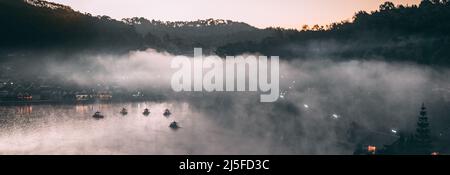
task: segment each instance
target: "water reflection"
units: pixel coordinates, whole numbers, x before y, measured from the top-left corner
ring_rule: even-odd
[[[17,106],[15,107],[16,111],[17,116],[18,115],[31,114],[33,111],[33,106],[29,105],[24,105],[26,106]]]
[[[240,134],[219,126],[200,113],[193,111],[188,103],[158,103],[145,102],[141,103],[90,104],[64,105],[40,105],[8,107],[4,106],[0,107],[2,113],[0,126],[0,154],[7,154],[205,154],[238,153],[243,154],[256,152],[248,152],[252,149],[240,149],[233,148],[238,139]],[[101,120],[96,120],[91,117],[96,111],[101,111],[105,118]],[[169,126],[174,120],[182,127],[177,130],[172,130]],[[122,107],[126,107],[129,115],[122,116],[119,112]],[[163,117],[164,109],[170,109],[173,114],[168,117]],[[149,108],[151,112],[148,116],[143,116],[144,108]],[[229,142],[233,137],[235,141]],[[247,142],[253,142],[251,138]]]
[[[90,105],[81,104],[77,104],[75,107],[76,112],[79,113],[87,113],[88,111],[92,111],[92,106]]]

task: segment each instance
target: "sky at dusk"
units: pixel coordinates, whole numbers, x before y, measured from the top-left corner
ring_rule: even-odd
[[[78,11],[89,13],[96,15],[107,15],[116,19],[120,19],[130,17],[146,17],[144,18],[166,21],[190,21],[200,19],[214,18],[219,19],[227,19],[249,23],[251,25],[262,28],[269,27],[300,28],[305,24],[311,25],[316,24],[324,25],[344,20],[350,20],[357,11],[362,10],[369,11],[376,10],[386,0],[125,0],[48,0],[50,1],[67,5]],[[397,5],[400,4],[409,5],[418,4],[421,0],[390,0]]]

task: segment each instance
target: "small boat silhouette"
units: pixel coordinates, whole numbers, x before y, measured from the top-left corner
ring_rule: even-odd
[[[145,109],[144,110],[143,115],[146,116],[148,116],[150,113],[149,109],[147,108]]]
[[[105,117],[98,111],[96,112],[95,113],[92,117],[96,119],[102,119]]]
[[[175,129],[179,129],[180,127],[176,121],[173,121],[169,126],[170,128]]]
[[[122,109],[120,112],[122,115],[127,115],[128,114],[127,109],[123,108]]]
[[[170,113],[169,109],[166,109],[163,114],[163,115],[167,117],[171,115],[171,111]]]

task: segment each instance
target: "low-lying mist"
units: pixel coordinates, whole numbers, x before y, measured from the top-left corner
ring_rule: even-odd
[[[274,154],[352,154],[357,143],[381,145],[389,144],[399,136],[390,130],[396,130],[400,133],[413,133],[421,104],[425,103],[428,108],[432,132],[436,137],[448,136],[446,129],[450,127],[449,109],[450,87],[450,72],[445,69],[405,63],[391,63],[376,61],[335,61],[325,58],[320,59],[280,61],[280,98],[274,103],[259,103],[259,93],[249,92],[175,92],[171,90],[170,81],[172,73],[177,70],[170,69],[171,60],[176,56],[150,50],[133,52],[124,56],[105,55],[95,56],[85,56],[65,62],[51,61],[45,62],[45,73],[65,83],[69,82],[82,87],[96,86],[100,84],[109,84],[132,90],[139,90],[147,94],[163,95],[167,100],[163,103],[176,104],[189,103],[189,115],[201,116],[190,119],[191,124],[185,127],[195,127],[195,123],[207,123],[214,132],[193,132],[177,145],[161,150],[146,151],[148,145],[159,143],[139,142],[123,142],[118,138],[131,137],[150,137],[144,133],[116,132],[112,128],[105,129],[116,135],[114,144],[122,150],[115,153],[149,154]],[[67,122],[60,137],[71,137],[81,130],[71,130],[78,122]],[[85,151],[65,152],[61,153],[95,153],[84,146]],[[35,147],[29,151],[46,147],[52,145],[48,143],[41,147]],[[11,135],[4,135],[0,140],[11,139]],[[46,130],[41,138],[54,132]],[[129,128],[141,126],[127,123]],[[33,141],[46,143],[45,139]],[[114,153],[113,149],[102,153]],[[87,138],[79,140],[89,142]],[[33,152],[42,153],[41,149]],[[213,137],[218,140],[212,142]],[[103,136],[109,134],[102,132]],[[79,137],[91,137],[88,135]]]

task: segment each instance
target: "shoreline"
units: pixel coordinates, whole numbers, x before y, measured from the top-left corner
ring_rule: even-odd
[[[96,100],[76,101],[72,101],[68,100],[66,101],[54,100],[34,101],[0,101],[0,106],[16,106],[37,105],[69,105],[88,104],[94,104],[98,103],[103,104],[120,103],[129,102],[142,102],[146,101],[155,102],[160,102],[164,100],[160,99],[141,99],[125,100],[119,99],[117,100]]]

